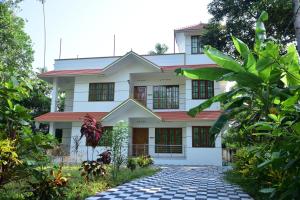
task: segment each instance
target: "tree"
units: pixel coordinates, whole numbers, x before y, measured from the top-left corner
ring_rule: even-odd
[[[155,50],[153,51],[149,51],[149,54],[152,55],[158,55],[165,54],[167,52],[168,48],[169,47],[164,44],[157,43],[155,46]]]
[[[300,13],[299,11],[300,7],[299,0],[293,0],[294,12],[293,11],[294,17],[294,25],[296,37],[297,45],[298,53],[300,53]]]
[[[295,41],[295,31],[293,27],[293,6],[292,1],[280,0],[275,1],[271,0],[262,1],[260,0],[249,0],[245,1],[231,0],[213,0],[208,6],[208,11],[214,17],[210,20],[212,24],[219,23],[223,21],[225,22],[224,27],[208,27],[209,31],[203,35],[204,44],[208,44],[210,45],[215,44],[215,40],[222,39],[216,48],[229,53],[233,53],[234,49],[231,41],[230,34],[234,35],[239,38],[250,46],[253,46],[254,42],[252,35],[254,35],[254,28],[255,22],[260,13],[261,10],[266,10],[269,14],[270,18],[266,25],[267,30],[269,30],[269,35],[283,44],[289,43]],[[208,35],[214,31],[219,32],[220,35],[217,34],[215,38]]]
[[[299,160],[300,147],[300,68],[299,57],[295,45],[290,44],[286,47],[271,38],[266,38],[266,30],[263,22],[268,19],[268,14],[264,11],[258,19],[256,23],[254,46],[253,51],[241,40],[233,36],[232,39],[235,49],[239,54],[238,58],[233,58],[210,46],[206,46],[204,51],[206,55],[216,63],[219,67],[215,68],[205,68],[193,70],[183,69],[177,69],[177,73],[193,79],[202,79],[222,81],[235,81],[236,85],[231,91],[219,94],[209,99],[198,106],[189,110],[188,114],[194,116],[198,113],[209,107],[215,102],[221,102],[224,106],[224,111],[209,131],[214,139],[226,124],[230,123],[230,131],[240,131],[235,134],[242,134],[244,139],[241,143],[243,154],[240,150],[236,156],[236,172],[241,176],[254,179],[260,192],[270,194],[270,199],[300,199],[300,193],[299,192],[300,182],[293,177],[300,177]]]

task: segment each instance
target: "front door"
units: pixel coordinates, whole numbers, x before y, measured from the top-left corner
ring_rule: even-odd
[[[132,154],[133,156],[148,155],[148,128],[133,128],[132,146]]]
[[[138,101],[145,106],[146,106],[147,98],[147,87],[145,86],[135,86],[134,89],[134,99]]]

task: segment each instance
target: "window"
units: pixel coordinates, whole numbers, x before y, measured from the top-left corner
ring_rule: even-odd
[[[179,107],[179,86],[177,85],[173,85],[171,86],[154,86],[153,89],[153,108],[156,109],[178,109]]]
[[[203,80],[192,80],[192,99],[206,99],[210,98],[214,96],[214,83],[213,81]]]
[[[111,146],[112,144],[112,135],[111,130],[112,132],[113,128],[112,126],[105,126],[107,127],[103,127],[103,134],[99,142],[99,146]]]
[[[156,128],[155,131],[155,153],[182,153],[182,129],[180,128]]]
[[[89,101],[114,101],[114,83],[90,83],[89,86]]]
[[[59,143],[62,143],[63,130],[61,129],[55,129],[55,137]]]
[[[212,142],[210,136],[209,131],[210,127],[204,126],[195,126],[193,127],[192,128],[192,146],[195,147],[214,147],[214,142]]]
[[[193,54],[197,54],[202,53],[202,49],[200,41],[200,36],[198,35],[196,36],[191,36],[191,53]]]

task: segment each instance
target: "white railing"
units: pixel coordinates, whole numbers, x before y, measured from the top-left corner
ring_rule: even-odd
[[[184,145],[163,145],[157,144],[159,145],[138,144],[130,144],[129,147],[129,155],[131,156],[150,155],[153,157],[175,157],[173,158],[185,157],[186,153],[186,149]]]

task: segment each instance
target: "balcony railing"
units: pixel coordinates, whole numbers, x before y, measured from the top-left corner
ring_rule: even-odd
[[[183,145],[158,145],[138,144],[132,144],[130,145],[129,146],[129,155],[131,156],[150,155],[153,157],[185,157],[185,146]]]

